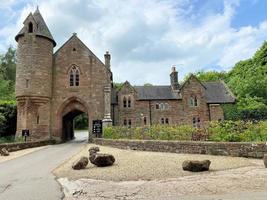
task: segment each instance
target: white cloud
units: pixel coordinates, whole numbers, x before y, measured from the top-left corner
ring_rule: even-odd
[[[112,53],[112,68],[114,75],[114,80],[118,82],[128,80],[134,84],[141,84],[145,82],[150,82],[156,84],[169,84],[169,74],[171,65],[176,64],[181,76],[187,73],[203,69],[212,69],[216,66],[221,69],[228,70],[239,60],[249,58],[267,37],[267,21],[260,24],[256,27],[242,27],[238,29],[231,28],[231,22],[239,5],[239,1],[224,0],[224,9],[220,12],[214,13],[212,12],[202,16],[192,12],[192,8],[191,1],[182,1],[168,0],[164,1],[156,0],[150,0],[146,1],[140,0],[108,0],[104,1],[88,0],[75,0],[71,1],[63,0],[38,0],[39,4],[40,10],[58,44],[57,48],[70,37],[73,32],[77,32],[79,36],[92,51],[102,59],[105,51],[108,50]],[[20,16],[15,23],[11,24],[0,29],[0,39],[5,38],[4,46],[0,47],[0,51],[10,43],[14,43],[14,37],[21,27],[23,21],[30,11],[35,11],[34,4],[28,3],[20,12]]]

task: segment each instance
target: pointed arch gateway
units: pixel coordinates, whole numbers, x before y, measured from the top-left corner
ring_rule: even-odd
[[[89,115],[90,112],[87,103],[81,99],[77,97],[71,97],[62,104],[59,109],[57,113],[58,119],[58,130],[60,138],[64,141],[66,141],[74,139],[74,125],[73,121],[75,117],[83,113],[84,113],[88,116],[89,120]],[[89,140],[90,120],[89,121],[88,119],[88,138]]]

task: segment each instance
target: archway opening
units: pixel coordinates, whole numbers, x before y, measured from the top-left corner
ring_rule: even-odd
[[[62,119],[62,139],[63,141],[67,141],[72,140],[76,138],[78,140],[83,140],[88,138],[88,126],[88,122],[87,113],[84,112],[76,109],[74,110],[73,110],[64,115]],[[77,127],[82,120],[84,126]],[[77,130],[77,129],[83,129],[78,131]],[[85,123],[87,123],[87,125],[84,124]],[[83,121],[84,119],[86,122]],[[86,129],[87,129],[87,130],[83,130]],[[87,122],[86,120],[87,118]]]

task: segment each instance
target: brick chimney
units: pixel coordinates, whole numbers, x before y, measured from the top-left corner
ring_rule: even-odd
[[[106,54],[104,55],[105,59],[105,66],[109,69],[110,69],[110,65],[111,55],[110,56],[109,51],[106,51]]]
[[[171,69],[170,79],[171,83],[171,86],[173,90],[177,90],[179,89],[178,76],[178,71],[177,73],[176,68],[174,64]]]

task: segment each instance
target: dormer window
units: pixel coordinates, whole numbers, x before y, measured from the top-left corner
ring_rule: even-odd
[[[29,33],[33,33],[33,25],[31,21],[28,26],[28,31]]]
[[[78,68],[79,67],[74,66],[70,69],[69,76],[69,84],[71,87],[75,86],[79,86],[80,72]]]

